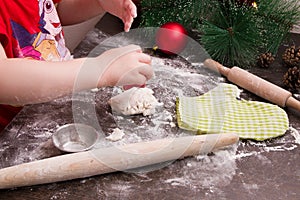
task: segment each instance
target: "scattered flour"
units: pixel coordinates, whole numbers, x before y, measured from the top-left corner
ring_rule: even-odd
[[[107,135],[106,139],[112,141],[116,141],[120,140],[124,137],[125,133],[120,129],[119,128],[115,128],[112,133],[108,136]]]
[[[294,127],[289,127],[289,129],[288,129],[291,133],[291,134],[295,139],[295,143],[300,144],[300,134],[297,129],[293,128]]]

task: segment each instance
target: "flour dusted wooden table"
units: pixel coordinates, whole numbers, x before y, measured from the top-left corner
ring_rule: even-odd
[[[300,113],[289,108],[285,108],[289,118],[291,129],[282,137],[273,139],[265,142],[241,141],[233,147],[205,156],[198,156],[163,164],[159,166],[154,166],[134,172],[120,172],[63,182],[13,189],[0,190],[0,199],[113,199],[291,199],[299,199],[300,195],[300,140],[296,133],[300,131]],[[26,106],[7,129],[0,134],[0,168],[63,154],[55,148],[50,139],[57,126],[72,122],[72,102],[65,99],[43,104]],[[280,57],[278,56],[275,63],[269,69],[251,68],[251,72],[282,87],[282,77],[286,70],[280,63]],[[107,115],[108,105],[102,104],[97,106],[98,114],[98,119],[105,119],[102,125],[104,131],[114,127],[104,122],[111,120]],[[244,91],[241,97],[251,100],[263,100],[256,96]],[[293,43],[300,44],[299,35],[292,34]],[[86,123],[91,123],[91,116],[85,116]],[[282,46],[278,54],[280,56],[283,50],[287,46]],[[102,96],[102,101],[108,100],[109,96]],[[82,105],[89,109],[89,101]]]

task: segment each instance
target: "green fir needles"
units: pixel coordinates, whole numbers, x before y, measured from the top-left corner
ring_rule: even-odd
[[[269,52],[275,55],[278,49],[294,25],[300,22],[300,4],[299,0],[198,0],[176,0],[172,1],[166,0],[141,0],[142,12],[140,27],[158,27],[167,22],[173,21],[181,23],[191,34],[206,50],[212,58],[225,65],[231,66],[235,65],[246,68],[255,64],[258,56],[264,53]]]

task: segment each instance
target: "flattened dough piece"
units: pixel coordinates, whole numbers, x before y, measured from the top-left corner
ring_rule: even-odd
[[[156,106],[161,105],[153,95],[153,90],[148,88],[140,88],[134,87],[121,93],[113,97],[109,100],[109,103],[113,111],[115,111],[118,113],[125,115],[143,114],[145,116],[153,114],[155,111]]]

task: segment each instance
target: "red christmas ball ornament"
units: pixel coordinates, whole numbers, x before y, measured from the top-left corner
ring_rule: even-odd
[[[187,32],[183,26],[179,23],[175,22],[170,22],[163,24],[158,30],[156,34],[156,44],[161,51],[168,54],[179,54],[185,47],[187,43]]]

